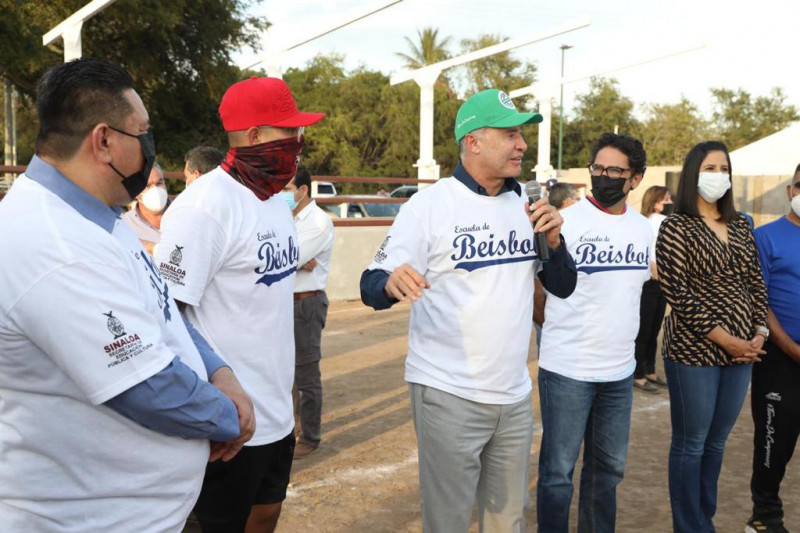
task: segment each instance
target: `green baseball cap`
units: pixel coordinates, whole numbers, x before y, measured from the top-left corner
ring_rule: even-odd
[[[454,131],[457,144],[466,134],[478,129],[486,127],[501,128],[507,128],[542,122],[543,118],[539,113],[519,112],[509,96],[503,91],[496,89],[489,89],[475,94],[465,101],[460,108],[457,114]]]

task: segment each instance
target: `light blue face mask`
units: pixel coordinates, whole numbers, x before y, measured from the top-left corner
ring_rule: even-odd
[[[278,194],[283,198],[286,203],[292,212],[296,208],[298,203],[295,199],[294,193],[290,191],[283,191]]]

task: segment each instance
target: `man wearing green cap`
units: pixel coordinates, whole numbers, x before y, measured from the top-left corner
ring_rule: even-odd
[[[458,111],[455,129],[461,160],[450,179],[443,179],[413,196],[402,208],[387,237],[361,279],[362,301],[380,311],[399,301],[411,301],[408,354],[405,366],[418,442],[423,527],[426,532],[468,531],[476,495],[481,531],[524,531],[524,508],[532,431],[531,382],[527,366],[532,321],[534,277],[537,273],[548,291],[563,299],[571,294],[577,279],[575,265],[560,239],[561,216],[542,199],[528,209],[516,178],[520,176],[522,157],[527,146],[522,137],[522,125],[541,122],[540,114],[518,112],[507,93],[488,89],[469,98]],[[534,229],[545,234],[551,258],[541,263],[535,244]]]

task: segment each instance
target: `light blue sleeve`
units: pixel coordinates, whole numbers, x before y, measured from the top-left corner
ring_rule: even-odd
[[[186,438],[205,439],[224,442],[236,438],[239,434],[239,426],[237,410],[233,402],[215,387],[202,379],[176,356],[167,367],[149,378],[107,401],[105,405],[122,415],[145,427],[162,434]]]

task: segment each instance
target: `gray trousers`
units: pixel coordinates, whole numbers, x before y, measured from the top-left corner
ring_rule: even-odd
[[[477,499],[480,532],[520,533],[525,531],[524,508],[527,501],[528,466],[531,448],[533,419],[530,394],[520,402],[509,405],[499,405],[476,403],[428,386],[410,383],[410,395],[419,453],[419,475],[422,506],[423,531],[427,533],[466,533],[469,529],[473,505]]]
[[[296,354],[295,373],[295,385],[298,392],[296,410],[299,416],[301,432],[298,441],[314,446],[319,446],[321,439],[322,390],[320,369],[321,349],[321,333],[325,325],[329,302],[325,292],[314,295],[294,302],[294,325]]]

